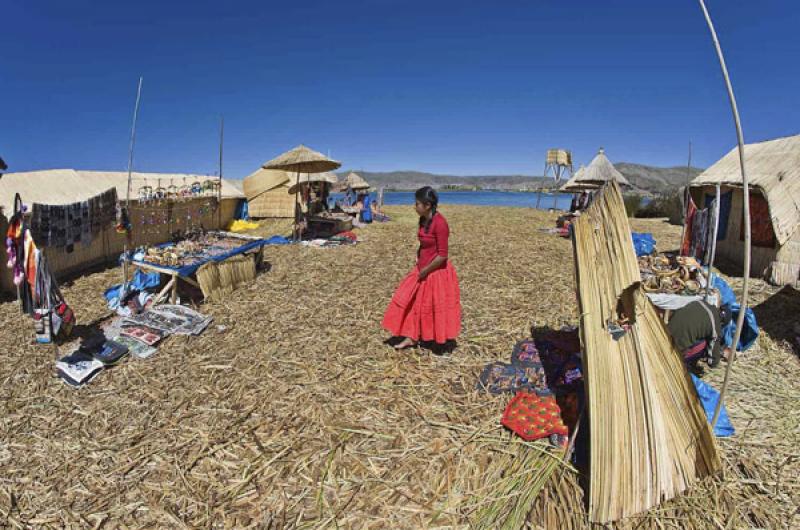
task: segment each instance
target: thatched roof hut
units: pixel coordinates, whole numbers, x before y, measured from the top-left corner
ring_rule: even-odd
[[[188,199],[182,204],[170,209],[163,205],[138,202],[139,188],[146,185],[156,188],[159,184],[163,187],[189,185],[210,181],[219,182],[219,177],[186,174],[133,172],[132,176],[130,221],[133,227],[130,244],[134,246],[158,244],[170,240],[174,232],[200,226],[207,228],[225,228],[233,218],[239,203],[245,196],[230,182],[223,179],[221,190],[222,202],[215,208],[206,208],[212,201],[211,197],[204,196]],[[88,171],[68,169],[6,173],[0,181],[0,209],[4,210],[0,218],[0,232],[5,233],[7,218],[12,215],[15,194],[19,193],[24,203],[29,206],[33,204],[62,205],[85,201],[114,187],[119,199],[125,201],[128,184],[128,173],[121,171]],[[46,247],[50,268],[56,274],[85,270],[89,266],[117,259],[125,246],[126,237],[116,232],[114,225],[104,226],[90,241],[82,240],[80,244],[66,247]],[[0,271],[0,290],[14,291],[9,268],[3,267]],[[5,246],[0,247],[0,262],[6,263]],[[169,221],[152,224],[153,218],[163,216]]]
[[[243,180],[243,190],[248,202],[248,214],[254,218],[293,218],[295,199],[288,192],[291,185],[291,179],[289,173],[281,170],[272,170],[260,168]]]
[[[600,148],[597,154],[591,162],[580,175],[576,175],[573,185],[586,183],[598,186],[614,181],[623,187],[631,187],[630,183],[613,165],[606,156],[603,148]]]
[[[800,135],[744,145],[744,155],[750,190],[750,202],[752,245],[751,257],[753,274],[760,274],[773,283],[780,285],[797,283],[800,279]],[[735,146],[722,158],[689,183],[693,199],[700,208],[712,202],[719,184],[721,193],[721,207],[717,249],[717,254],[738,266],[743,263],[743,192],[738,150]]]

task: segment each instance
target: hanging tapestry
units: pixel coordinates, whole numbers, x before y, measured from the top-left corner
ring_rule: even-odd
[[[720,194],[719,226],[718,226],[717,241],[724,241],[727,236],[728,225],[732,202],[733,191]],[[715,196],[714,194],[705,194],[705,207],[710,207],[713,203]]]
[[[753,194],[751,191],[749,203],[750,205],[751,229],[751,241],[753,246],[770,248],[774,248],[776,244],[775,236],[769,211],[769,206],[767,201],[761,194]],[[744,241],[744,213],[742,213],[742,221],[740,229],[740,240]]]

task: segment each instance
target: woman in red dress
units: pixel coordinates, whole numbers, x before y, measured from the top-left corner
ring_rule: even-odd
[[[415,192],[415,208],[420,217],[418,233],[419,244],[417,263],[413,270],[402,280],[385,312],[382,326],[395,337],[403,337],[402,341],[394,348],[403,349],[416,346],[419,341],[432,342],[443,345],[455,339],[461,331],[461,318],[460,292],[456,271],[448,259],[448,245],[449,229],[446,219],[437,211],[438,195],[431,187],[426,186]]]

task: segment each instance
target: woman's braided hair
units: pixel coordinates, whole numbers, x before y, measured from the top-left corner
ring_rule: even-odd
[[[430,219],[426,219],[425,217],[420,217],[419,222],[419,226],[425,230],[425,233],[429,233],[428,232],[434,216],[436,215],[439,199],[438,194],[431,186],[425,186],[418,189],[415,193],[415,200],[423,204],[430,204],[432,211]]]

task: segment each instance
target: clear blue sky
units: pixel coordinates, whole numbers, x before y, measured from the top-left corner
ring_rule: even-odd
[[[735,140],[726,95],[705,23],[695,0],[645,1],[558,1],[502,0],[493,2],[392,0],[273,2],[160,2],[13,1],[4,3],[0,33],[0,154],[15,171],[58,167],[118,170],[126,168],[129,130],[138,75],[145,77],[134,166],[141,171],[216,172],[219,116],[225,115],[225,176],[240,178],[283,151],[301,142],[343,161],[344,167],[377,171],[411,169],[454,174],[541,174],[547,147],[572,148],[577,163],[587,163],[601,145],[612,160],[667,166],[686,164],[688,140],[693,141],[695,165],[707,166],[733,146]],[[800,132],[800,2],[796,0],[709,0],[735,85],[748,142]]]

